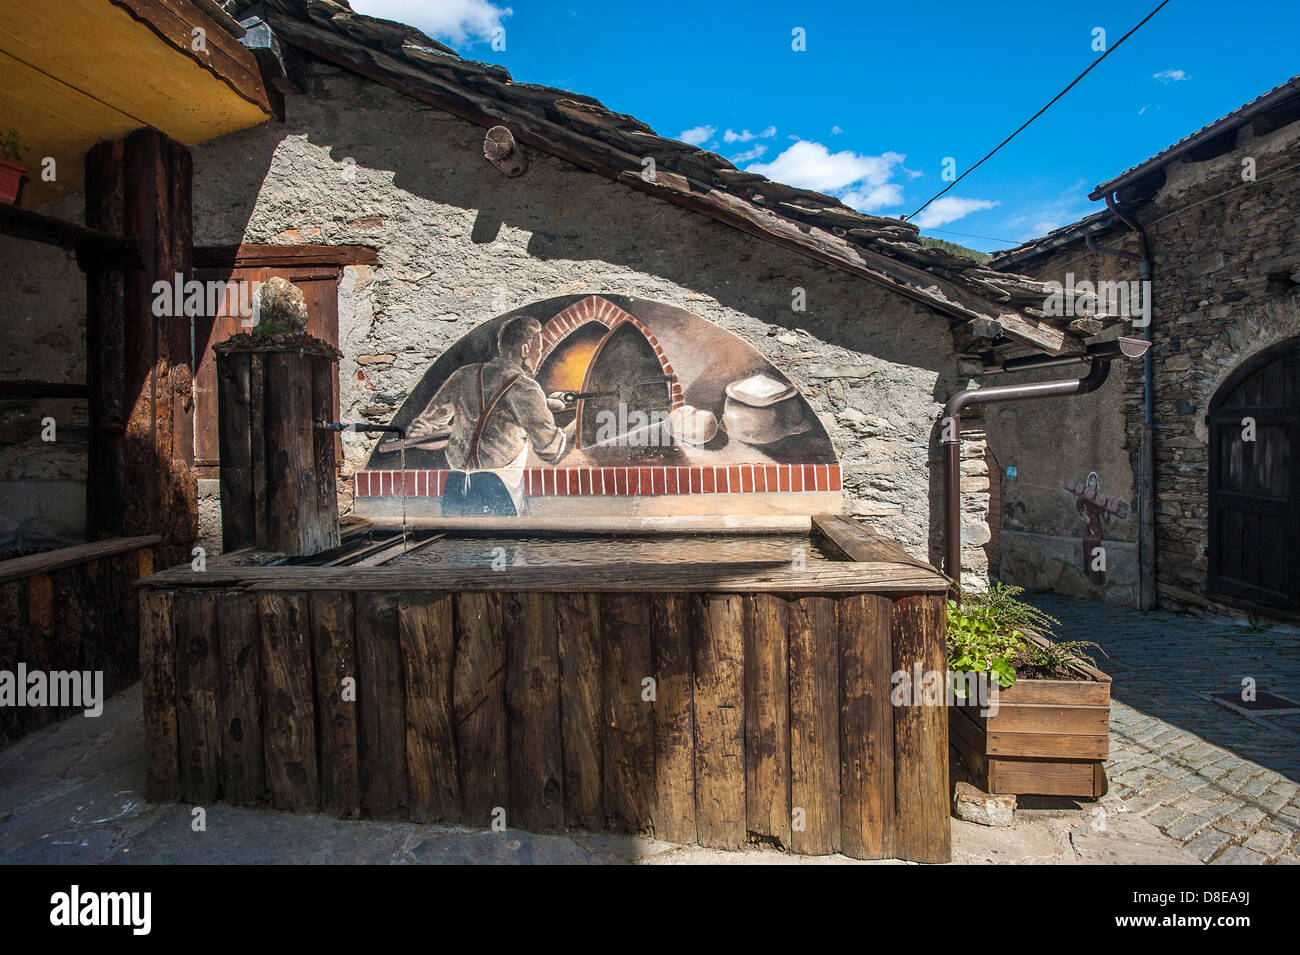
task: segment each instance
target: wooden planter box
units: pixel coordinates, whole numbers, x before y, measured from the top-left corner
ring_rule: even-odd
[[[1071,666],[1080,676],[1075,680],[1020,679],[1009,689],[1000,692],[996,714],[982,717],[978,707],[956,706],[949,707],[950,738],[971,771],[976,785],[990,793],[1068,796],[1096,799],[1106,792],[1107,784],[1103,765],[1109,754],[1110,677],[1091,666]],[[1041,644],[1047,642],[1032,633],[1030,639]]]

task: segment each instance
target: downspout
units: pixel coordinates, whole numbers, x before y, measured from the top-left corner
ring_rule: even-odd
[[[1138,475],[1139,501],[1139,583],[1138,606],[1139,610],[1150,610],[1156,606],[1156,566],[1154,502],[1155,498],[1155,479],[1153,446],[1154,428],[1154,389],[1152,345],[1153,339],[1152,262],[1145,230],[1120,210],[1112,193],[1104,197],[1106,208],[1137,236],[1139,244],[1139,276],[1143,283],[1143,338],[1147,346],[1143,359],[1144,401]]]
[[[1097,390],[1106,380],[1112,359],[1122,357],[1132,358],[1146,353],[1148,344],[1134,339],[1119,338],[1089,346],[1085,354],[1070,356],[1043,356],[1004,363],[1003,369],[1008,371],[1056,365],[1069,361],[1088,361],[1088,373],[1080,378],[962,390],[951,396],[945,406],[941,423],[941,441],[944,453],[944,491],[945,571],[958,585],[956,599],[960,600],[961,566],[960,452],[961,414],[969,405],[1085,394]]]

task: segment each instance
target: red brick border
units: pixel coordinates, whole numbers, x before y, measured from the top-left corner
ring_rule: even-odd
[[[525,472],[525,496],[639,496],[746,493],[837,491],[842,489],[840,465],[740,464],[724,466],[643,466],[548,468],[528,468]],[[450,470],[362,471],[355,475],[355,497],[362,498],[400,496],[404,479],[407,497],[441,497]]]
[[[543,327],[543,352],[541,358],[543,362],[560,343],[581,327],[592,322],[598,322],[611,331],[621,324],[630,323],[640,331],[655,352],[666,376],[670,378],[672,408],[680,407],[684,402],[680,383],[662,347],[652,332],[634,316],[600,296],[591,295],[574,303],[548,321]]]

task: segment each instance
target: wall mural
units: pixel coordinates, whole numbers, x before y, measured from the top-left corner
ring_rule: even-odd
[[[1101,492],[1099,474],[1091,471],[1083,483],[1072,479],[1062,480],[1062,487],[1069,494],[1075,497],[1075,507],[1085,526],[1083,541],[1083,569],[1086,577],[1094,584],[1103,585],[1106,580],[1106,568],[1102,537],[1103,523],[1109,523],[1111,518],[1124,519],[1128,517],[1128,504],[1121,500],[1109,497]]]
[[[407,435],[381,441],[356,479],[357,513],[377,513],[405,490],[411,515],[510,517],[528,515],[636,512],[709,514],[838,510],[840,471],[829,437],[808,403],[784,374],[738,337],[687,311],[661,303],[615,295],[586,295],[538,302],[478,325],[433,363],[391,421]]]

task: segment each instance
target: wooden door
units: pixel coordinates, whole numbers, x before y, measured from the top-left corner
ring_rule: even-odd
[[[218,478],[217,383],[213,346],[232,335],[249,330],[243,327],[236,294],[231,292],[222,303],[215,316],[203,316],[195,320],[195,349],[198,361],[195,374],[194,429],[195,463],[199,479]],[[196,269],[195,276],[199,281],[250,282],[248,296],[262,283],[275,276],[286,278],[304,292],[308,310],[308,333],[338,347],[338,312],[337,287],[342,271],[342,265],[303,265],[297,266]],[[333,417],[338,421],[339,407],[338,383],[336,378],[333,390]],[[342,462],[341,440],[336,436],[335,449],[336,466]]]
[[[1300,343],[1299,339],[1266,352],[1251,361],[1225,383],[1213,399],[1208,420],[1210,432],[1209,505],[1209,590],[1267,607],[1292,608],[1300,606],[1300,442]]]

